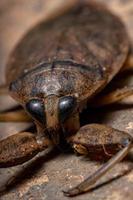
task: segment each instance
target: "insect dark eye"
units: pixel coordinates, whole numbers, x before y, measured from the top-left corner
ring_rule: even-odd
[[[59,117],[60,121],[64,122],[63,121],[68,117],[69,117],[69,116],[74,110],[76,106],[76,98],[71,96],[64,96],[66,97],[61,97],[59,101],[58,110],[59,108]]]
[[[43,102],[41,100],[35,99],[33,99],[29,101],[26,105],[26,109],[31,116],[37,120],[42,123],[44,123],[45,119],[44,108]]]

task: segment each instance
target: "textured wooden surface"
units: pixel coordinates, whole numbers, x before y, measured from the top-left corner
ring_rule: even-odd
[[[55,199],[53,200],[68,199],[67,197],[63,197],[61,190],[73,186],[78,183],[89,174],[96,170],[101,163],[94,161],[90,161],[89,158],[79,157],[76,156],[72,153],[64,153],[61,151],[53,151],[44,153],[27,163],[21,166],[5,169],[0,169],[0,190],[2,191],[5,185],[9,184],[11,179],[14,184],[12,183],[9,188],[5,190],[5,192],[0,195],[0,200],[8,200],[12,198],[15,200],[21,199],[22,200],[48,200]],[[16,43],[22,36],[24,32],[39,21],[43,16],[43,10],[49,1],[43,0],[37,1],[29,0],[31,1],[22,0],[24,1],[10,0],[1,0],[0,3],[0,53],[1,75],[0,83],[4,82],[4,69],[6,61],[10,51]],[[101,179],[97,185],[101,185],[97,189],[89,193],[73,198],[77,200],[87,199],[112,200],[131,200],[133,197],[133,173],[131,170],[133,166],[133,153],[131,152],[125,161],[118,164],[105,176]],[[89,122],[97,122],[107,124],[113,127],[132,133],[133,131],[133,97],[131,97],[116,105],[95,111],[90,111],[84,113],[83,117],[88,119]],[[110,9],[120,16],[126,24],[131,40],[131,46],[133,43],[133,0],[114,0],[110,1],[106,0],[98,0],[102,2],[110,7]],[[28,126],[27,124],[0,123],[0,134],[1,138],[16,132],[22,130]],[[4,108],[10,100],[3,96],[0,100],[0,107]],[[124,83],[133,84],[132,73]],[[55,0],[60,3],[62,0]]]

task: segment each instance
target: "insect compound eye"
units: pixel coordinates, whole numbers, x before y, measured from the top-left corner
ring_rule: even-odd
[[[68,116],[69,118],[69,116],[74,110],[77,104],[76,99],[75,97],[69,96],[63,96],[65,97],[61,97],[59,101],[58,110],[59,108],[59,119],[62,123]]]
[[[26,109],[31,116],[35,119],[42,123],[46,122],[45,121],[45,117],[44,110],[45,109],[42,101],[38,99],[31,99],[26,105]]]

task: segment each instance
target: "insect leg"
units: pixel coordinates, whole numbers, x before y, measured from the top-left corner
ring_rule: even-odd
[[[8,89],[7,85],[0,85],[0,95],[7,95],[8,93]]]
[[[110,128],[103,125],[95,124],[90,124],[92,125],[88,125],[81,128],[78,133],[69,140],[73,147],[78,153],[83,154],[92,153],[92,147],[96,154],[97,152],[95,151],[101,152],[102,148],[106,155],[107,154],[111,156],[111,152],[110,145],[117,151],[116,155],[115,155],[104,164],[95,172],[77,186],[67,191],[63,191],[66,196],[74,196],[83,193],[92,189],[97,180],[101,177],[114,166],[114,165],[122,160],[133,146],[133,138],[127,133],[119,131],[115,129]]]
[[[119,101],[131,95],[133,95],[133,86],[127,86],[120,89],[117,89],[114,91],[99,97],[99,98],[94,99],[93,103],[89,103],[94,107],[98,107],[108,105]]]
[[[17,110],[19,111],[14,111],[10,112],[0,113],[0,122],[31,122],[31,118],[28,116],[24,110]]]
[[[29,160],[35,156],[36,154],[45,149],[50,145],[50,141],[48,139],[44,139],[43,142],[38,141],[35,136],[35,135],[29,132],[21,132],[8,137],[9,138],[4,139],[0,141],[0,167],[3,168],[18,165],[23,163]]]

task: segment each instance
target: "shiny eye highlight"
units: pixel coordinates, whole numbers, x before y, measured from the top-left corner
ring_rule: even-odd
[[[45,109],[42,101],[38,99],[31,99],[26,105],[26,109],[31,116],[35,119],[42,123],[46,122],[45,121],[45,117],[44,110]]]
[[[58,107],[59,111],[59,118],[62,123],[68,116],[69,118],[69,116],[74,110],[77,104],[76,99],[75,97],[69,96],[65,96],[60,98]]]

